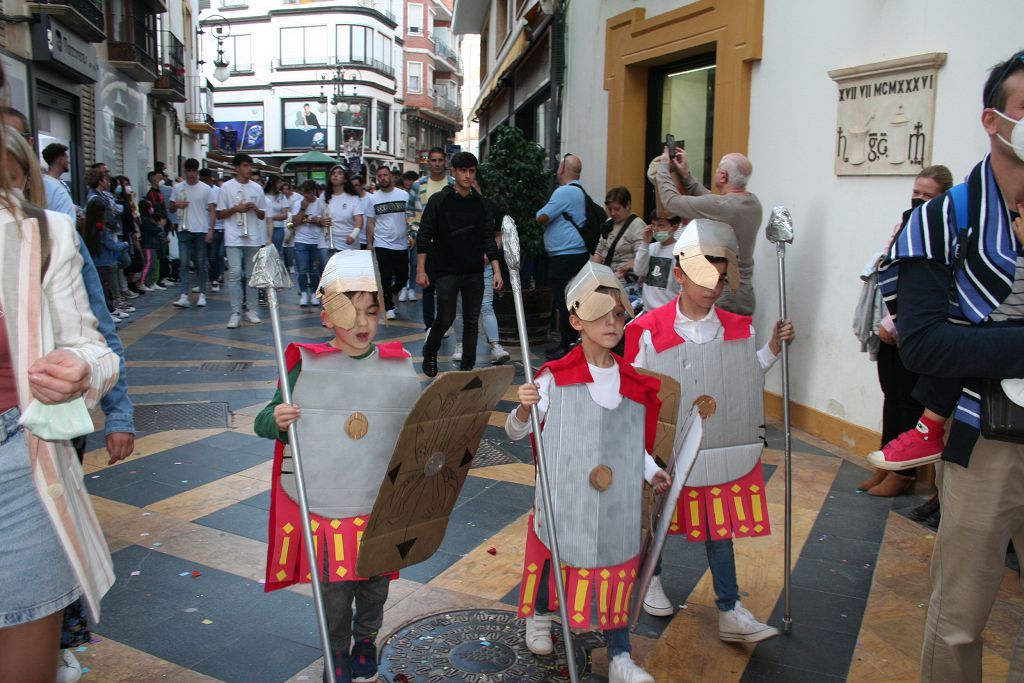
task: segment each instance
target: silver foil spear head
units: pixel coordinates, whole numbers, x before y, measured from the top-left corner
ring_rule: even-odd
[[[765,229],[766,238],[771,242],[776,244],[793,242],[793,234],[792,219],[789,210],[783,206],[777,206],[772,209],[770,217]]]
[[[503,217],[502,226],[503,246],[505,259],[510,270],[520,270],[520,244],[517,226],[513,218],[507,215]]]
[[[272,287],[276,289],[290,289],[292,285],[292,280],[285,266],[276,249],[273,245],[268,245],[259,249],[253,259],[252,270],[249,280],[250,286],[261,289]]]

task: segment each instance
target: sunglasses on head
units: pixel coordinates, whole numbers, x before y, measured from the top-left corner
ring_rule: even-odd
[[[1024,65],[1024,52],[1020,52],[1008,59],[995,82],[987,94],[985,102],[986,107],[993,108],[992,101],[993,99],[1011,73],[1017,66],[1018,61]]]

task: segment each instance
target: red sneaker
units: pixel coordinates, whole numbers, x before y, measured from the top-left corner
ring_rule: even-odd
[[[868,455],[869,462],[876,467],[887,470],[903,470],[934,462],[940,460],[944,445],[942,437],[945,432],[929,428],[919,421],[917,427],[903,433],[883,446],[882,450],[873,452]]]

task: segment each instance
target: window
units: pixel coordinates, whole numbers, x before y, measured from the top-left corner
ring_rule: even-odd
[[[373,60],[376,47],[374,39],[375,32],[370,28],[362,26],[346,25],[337,25],[337,58],[339,62],[346,63],[354,62],[359,63],[368,63]],[[383,38],[379,35],[377,43]]]
[[[383,145],[382,151],[386,151],[389,146],[389,135],[390,107],[384,103],[378,102],[377,109],[376,134],[376,139],[380,141]]]
[[[509,32],[508,11],[508,4],[507,0],[498,0],[494,3],[495,11],[495,37],[497,45],[501,46]]]
[[[428,94],[432,97],[437,97],[437,90],[435,86],[435,81],[434,76],[435,70],[433,66],[428,66],[427,74],[427,78],[426,85],[428,89]]]
[[[433,38],[434,24],[435,13],[428,10],[427,15],[427,33],[428,37]]]
[[[423,93],[423,88],[422,78],[423,74],[423,62],[408,62],[408,89],[409,93]]]
[[[408,32],[411,34],[423,34],[423,25],[424,5],[420,3],[408,3]]]
[[[232,73],[247,72],[253,72],[253,66],[251,44],[251,35],[228,36],[224,41],[225,57],[228,59],[230,67]]]
[[[393,59],[392,61],[393,49],[392,40],[382,34],[377,34],[377,48],[378,55],[377,60],[382,64],[389,69],[393,66]]]
[[[280,62],[282,66],[289,66],[311,64],[323,64],[327,62],[327,40],[326,27],[320,26],[306,27],[280,28]]]

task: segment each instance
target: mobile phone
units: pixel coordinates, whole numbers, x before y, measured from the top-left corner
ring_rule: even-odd
[[[669,133],[670,134],[666,134],[666,145],[668,153],[668,157],[670,161],[673,160],[676,154],[676,144],[674,135]]]

